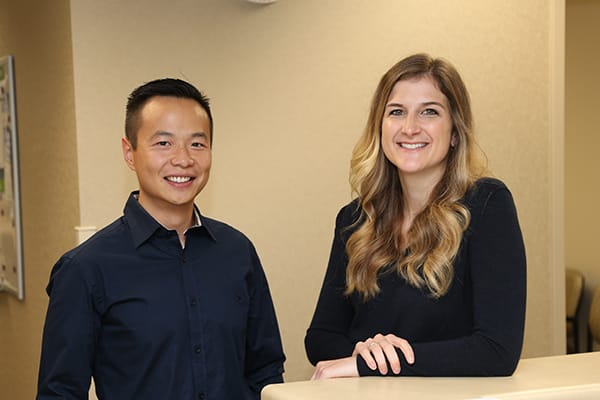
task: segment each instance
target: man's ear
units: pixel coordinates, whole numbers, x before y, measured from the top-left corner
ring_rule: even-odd
[[[122,147],[123,156],[125,161],[127,165],[131,170],[135,171],[134,155],[133,154],[134,150],[133,147],[130,142],[127,138],[123,137],[121,141]]]

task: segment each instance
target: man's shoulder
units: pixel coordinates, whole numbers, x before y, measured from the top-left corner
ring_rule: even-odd
[[[232,240],[237,241],[250,242],[250,239],[241,231],[228,223],[212,218],[202,215],[201,218],[202,225],[214,236],[216,240]]]
[[[46,289],[48,294],[50,294],[54,285],[54,281],[60,276],[78,276],[86,280],[94,280],[92,278],[99,267],[109,265],[129,248],[127,244],[131,243],[131,239],[127,239],[127,229],[121,217],[97,232],[79,245],[63,254],[53,266],[51,273],[50,281]]]
[[[95,233],[89,238],[64,254],[62,258],[70,259],[92,257],[97,257],[106,252],[113,252],[121,248],[130,241],[131,236],[122,216],[120,217]]]

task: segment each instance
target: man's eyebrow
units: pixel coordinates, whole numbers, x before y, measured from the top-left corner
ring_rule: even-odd
[[[172,133],[167,131],[165,131],[160,130],[155,132],[152,136],[153,140],[154,138],[165,137],[172,137],[176,136]],[[195,132],[190,135],[193,138],[203,138],[208,139],[208,135],[204,132]]]
[[[174,135],[173,133],[166,131],[158,130],[160,131],[156,131],[152,136],[153,140],[154,138],[163,137],[173,137]]]
[[[208,135],[204,132],[195,132],[190,135],[194,138],[201,138],[208,139]]]

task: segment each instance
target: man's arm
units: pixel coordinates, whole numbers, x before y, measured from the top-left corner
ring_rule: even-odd
[[[257,398],[262,388],[268,384],[284,382],[282,375],[284,371],[283,365],[285,360],[281,342],[280,334],[273,304],[268,285],[262,266],[254,248],[252,248],[253,275],[251,281],[252,286],[251,291],[250,307],[247,324],[246,356],[245,365],[245,375],[249,385],[253,391],[257,393]]]
[[[49,302],[44,329],[38,383],[37,400],[56,399],[88,399],[88,393],[92,372],[93,349],[96,338],[96,333],[99,322],[93,309],[90,286],[84,277],[83,271],[72,259],[64,257],[53,267],[47,291],[49,298]]]

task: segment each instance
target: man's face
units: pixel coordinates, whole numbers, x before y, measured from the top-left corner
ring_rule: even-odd
[[[181,211],[190,213],[195,198],[207,183],[211,165],[210,122],[206,112],[194,99],[158,96],[148,100],[140,112],[140,124],[137,134],[137,147],[135,151],[127,139],[122,140],[123,153],[127,164],[137,175],[140,191],[139,202],[150,214],[160,221],[164,220],[164,216]]]

